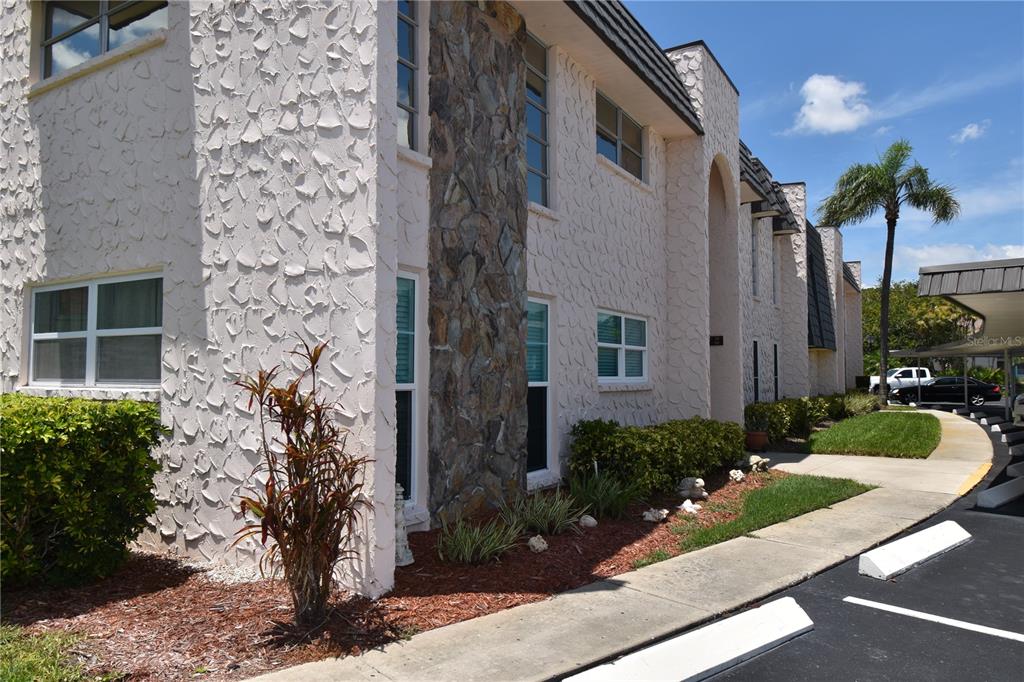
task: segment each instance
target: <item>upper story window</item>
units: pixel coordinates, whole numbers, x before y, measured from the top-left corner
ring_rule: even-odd
[[[30,361],[32,383],[93,386],[98,385],[152,385],[160,382],[162,322],[162,278],[145,275],[107,279],[65,286],[42,287],[33,291]]]
[[[526,120],[527,134],[526,145],[527,171],[527,187],[529,200],[545,206],[549,206],[548,135],[548,115],[549,107],[548,84],[547,48],[531,35],[528,35],[524,49],[526,64]]]
[[[115,49],[167,26],[167,1],[124,2],[119,0],[69,1],[60,0],[42,3],[45,12],[42,50],[43,78],[53,76],[101,54]]]
[[[398,144],[414,150],[417,146],[416,133],[416,123],[418,107],[416,84],[418,66],[416,37],[417,31],[417,8],[414,0],[401,0],[398,5]]]
[[[598,312],[597,321],[598,365],[598,378],[600,382],[643,382],[647,376],[647,351],[646,320],[608,312]]]
[[[752,294],[756,299],[759,294],[759,234],[758,225],[759,219],[753,218],[751,222],[751,264]]]
[[[596,134],[597,152],[616,163],[639,179],[643,179],[643,140],[642,127],[598,91],[596,101]]]

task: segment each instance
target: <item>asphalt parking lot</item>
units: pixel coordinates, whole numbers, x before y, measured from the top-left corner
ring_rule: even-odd
[[[907,532],[911,533],[947,520],[954,520],[974,536],[968,543],[887,582],[858,575],[857,557],[765,601],[792,596],[814,621],[814,630],[715,676],[711,680],[864,680],[937,680],[1024,681],[1024,642],[842,601],[849,596],[1024,635],[1024,501],[1020,500],[992,513],[973,510],[975,494],[996,480],[1010,458],[1005,447],[994,439],[995,463],[987,478],[974,491],[943,512]]]

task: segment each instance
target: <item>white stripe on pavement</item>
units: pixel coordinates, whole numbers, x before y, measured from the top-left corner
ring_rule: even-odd
[[[1024,642],[1024,634],[1017,633],[926,613],[873,601],[847,596],[842,601],[903,615],[967,630],[1020,642]]]

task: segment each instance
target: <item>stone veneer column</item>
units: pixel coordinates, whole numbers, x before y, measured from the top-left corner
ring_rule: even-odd
[[[429,506],[432,516],[443,519],[463,512],[472,513],[525,486],[527,417],[525,353],[527,288],[526,253],[527,205],[523,151],[525,104],[523,46],[526,28],[521,16],[506,2],[475,3],[438,1],[430,3],[430,152],[429,298],[430,373],[429,388]]]

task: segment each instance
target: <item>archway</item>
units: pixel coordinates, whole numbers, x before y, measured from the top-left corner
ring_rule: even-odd
[[[730,189],[728,167],[722,168],[722,161],[716,159],[712,164],[709,176],[708,209],[709,332],[711,337],[710,342],[709,375],[710,383],[709,400],[711,418],[742,423],[742,343],[740,325],[741,312],[737,213],[734,194]]]

